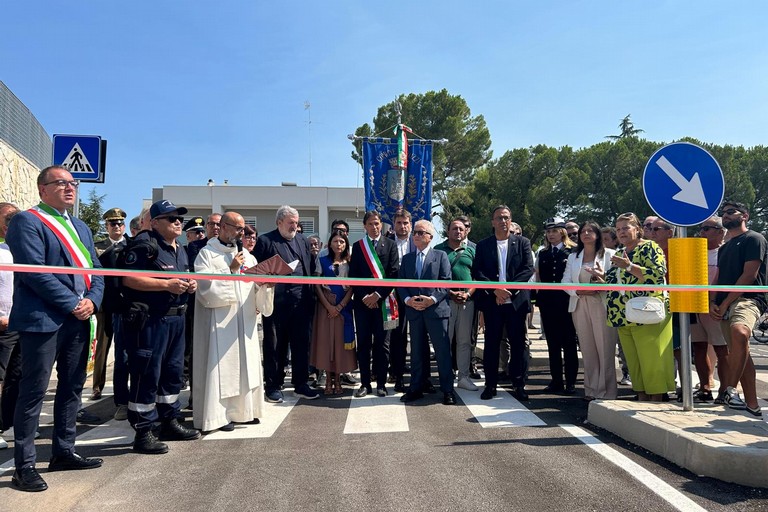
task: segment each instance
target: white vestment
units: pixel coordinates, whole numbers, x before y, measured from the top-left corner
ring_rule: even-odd
[[[274,288],[243,281],[200,279],[198,283],[194,320],[192,394],[194,400],[193,415],[194,427],[205,431],[214,430],[233,422],[247,422],[262,416],[264,400],[260,342],[257,329],[257,322],[259,314],[272,315]],[[201,250],[194,263],[195,272],[202,273],[231,275],[229,266],[237,251],[236,247],[228,247],[215,237]],[[257,261],[248,251],[244,251],[244,268],[255,266]]]

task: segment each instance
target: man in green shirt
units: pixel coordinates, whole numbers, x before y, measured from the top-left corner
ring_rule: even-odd
[[[469,378],[472,347],[472,331],[474,312],[474,303],[472,299],[474,288],[456,288],[449,291],[449,302],[451,310],[448,329],[449,335],[455,348],[456,363],[458,371],[458,381],[457,386],[465,390],[477,391],[478,387]],[[434,248],[446,252],[451,266],[453,280],[460,281],[472,281],[471,269],[475,255],[475,248],[467,246],[467,229],[465,223],[455,218],[449,225],[447,240]]]

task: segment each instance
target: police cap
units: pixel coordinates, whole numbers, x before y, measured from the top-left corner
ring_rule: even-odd
[[[185,232],[191,231],[205,231],[205,222],[203,218],[198,216],[192,218],[185,224],[183,228]]]
[[[103,218],[105,221],[114,220],[123,220],[127,217],[127,213],[123,210],[119,208],[111,208],[104,213]]]

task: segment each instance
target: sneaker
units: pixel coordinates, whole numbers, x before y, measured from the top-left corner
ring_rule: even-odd
[[[126,420],[128,416],[128,409],[127,405],[118,405],[117,408],[116,412],[114,414],[114,419],[120,421]]]
[[[359,381],[350,373],[344,373],[342,374],[341,375],[341,381],[343,384],[350,385],[354,385],[359,383]]]
[[[624,374],[619,382],[620,385],[631,386],[632,384],[629,374]]]
[[[708,403],[713,400],[713,396],[711,390],[703,389],[698,389],[693,395],[694,402],[699,403]]]
[[[265,392],[265,401],[272,403],[283,403],[283,393],[279,390],[273,390]]]
[[[294,394],[298,396],[306,399],[311,400],[319,398],[319,392],[313,389],[306,384],[304,384],[295,389]]]
[[[726,403],[730,409],[738,410],[742,410],[746,409],[746,404],[741,398],[738,392],[732,387],[728,387],[724,398]]]
[[[471,391],[476,391],[479,389],[470,379],[466,377],[462,377],[457,383],[457,387],[463,389]]]

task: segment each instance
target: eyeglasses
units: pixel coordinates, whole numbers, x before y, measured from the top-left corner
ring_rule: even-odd
[[[702,231],[706,232],[712,230],[721,230],[722,228],[723,227],[713,226],[702,226],[700,229],[700,231]]]
[[[727,215],[734,215],[737,213],[744,213],[739,210],[734,208],[729,208],[729,209],[721,211],[720,214],[720,216]]]
[[[210,221],[206,223],[208,224],[206,225],[211,226],[219,227],[221,223],[217,222]]]
[[[341,227],[337,227],[332,230],[335,232],[348,233],[348,230],[345,228]]]
[[[242,227],[237,226],[226,222],[223,223],[236,230],[237,233],[241,233],[244,232],[244,226]]]
[[[120,226],[124,225],[124,221],[117,220],[115,221],[108,221],[108,224],[111,226]]]
[[[80,183],[77,181],[70,181],[61,179],[63,180],[56,180],[42,184],[45,186],[52,185],[56,185],[56,188],[64,189],[69,186],[74,189],[78,188]]]
[[[421,230],[414,230],[413,233],[414,235],[421,236],[430,235],[431,237],[431,233],[427,231]]]
[[[664,227],[658,226],[651,229],[655,232],[656,232],[664,230],[669,230],[673,229],[669,227]]]
[[[244,239],[255,240],[256,238],[256,236],[254,235],[244,235],[243,237]]]
[[[184,221],[184,216],[170,215],[168,216],[164,216],[156,217],[156,220],[166,220],[171,224],[176,222],[183,223]]]
[[[645,223],[647,224],[643,224],[643,227],[648,229],[652,229],[652,223]]]

